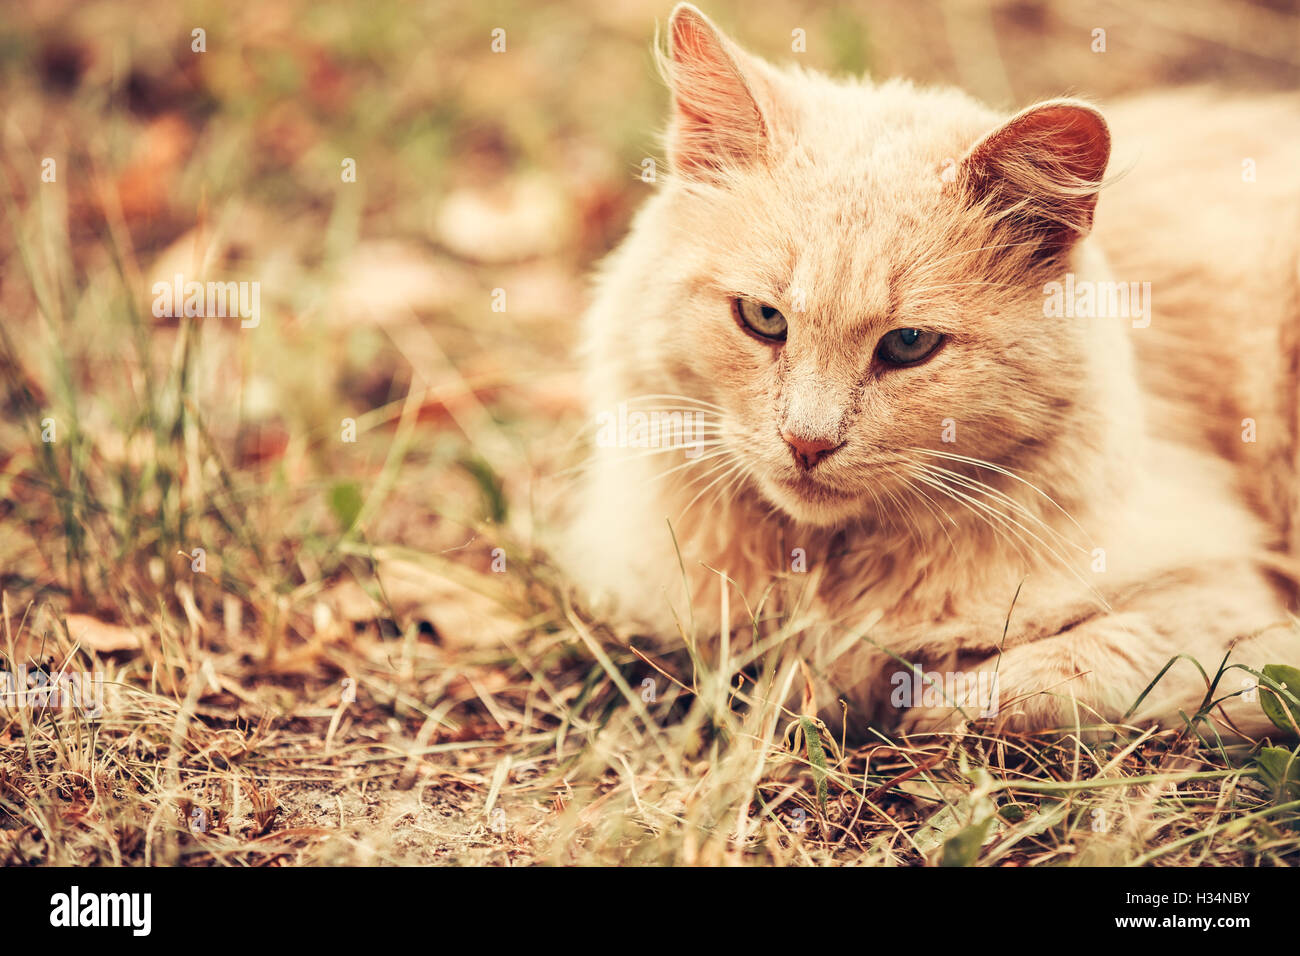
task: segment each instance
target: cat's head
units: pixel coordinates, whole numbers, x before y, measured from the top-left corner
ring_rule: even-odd
[[[667,145],[672,170],[657,227],[667,234],[651,267],[669,299],[657,302],[656,335],[666,364],[679,369],[700,396],[725,409],[723,436],[765,499],[799,521],[828,526],[897,502],[919,462],[963,470],[956,460],[929,459],[914,449],[929,449],[1023,469],[1082,407],[1089,342],[1080,330],[1044,318],[1043,285],[1066,274],[1074,245],[1089,229],[1110,149],[1106,123],[1095,109],[1071,99],[1043,103],[1007,120],[954,90],[920,90],[899,82],[877,85],[776,68],[740,50],[693,7],[683,3],[672,13],[662,65],[674,98]]]

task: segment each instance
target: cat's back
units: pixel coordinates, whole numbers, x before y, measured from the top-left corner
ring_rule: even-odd
[[[1297,546],[1296,460],[1300,362],[1300,97],[1294,94],[1222,95],[1202,89],[1148,95],[1106,107],[1115,147],[1108,175],[1115,181],[1103,193],[1097,212],[1096,235],[1118,281],[1150,283],[1150,326],[1132,329],[1140,376],[1150,400],[1146,411],[1152,431],[1205,447],[1237,464],[1243,492],[1276,529],[1280,543]]]

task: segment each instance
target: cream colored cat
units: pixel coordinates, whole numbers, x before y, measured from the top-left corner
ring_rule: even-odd
[[[1120,720],[1171,658],[1187,654],[1213,676],[1231,647],[1231,663],[1300,665],[1300,639],[1288,620],[1297,545],[1297,329],[1300,325],[1300,103],[1294,96],[1229,103],[1188,92],[1100,111],[1075,99],[1041,103],[1008,119],[955,91],[846,80],[772,66],[738,49],[689,4],[673,10],[663,65],[674,99],[668,146],[671,170],[603,270],[584,332],[592,416],[604,432],[563,557],[593,605],[629,632],[672,639],[689,620],[700,634],[719,634],[721,574],[730,579],[733,641],[752,633],[746,610],[763,604],[765,618],[799,611],[800,641],[826,717],[838,721],[842,699],[854,730],[872,721],[913,730],[946,727],[980,712],[1007,727],[1044,728]],[[1179,725],[1204,699],[1207,684],[1191,660],[1179,659],[1129,720]],[[1268,727],[1248,692],[1213,712],[1250,735]],[[1244,670],[1227,670],[1215,696],[1241,691],[1251,682]],[[953,698],[963,679],[997,694]],[[932,676],[915,684],[902,659]]]

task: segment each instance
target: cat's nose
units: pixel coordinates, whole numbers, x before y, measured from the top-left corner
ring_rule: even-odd
[[[781,436],[789,446],[797,463],[805,470],[810,470],[821,460],[841,446],[844,443],[831,440],[803,438],[788,430],[782,430]]]

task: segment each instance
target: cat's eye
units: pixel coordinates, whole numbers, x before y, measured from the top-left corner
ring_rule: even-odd
[[[761,338],[776,341],[784,340],[787,332],[787,323],[783,314],[773,307],[752,299],[736,298],[733,302],[733,310],[738,320],[745,328]]]
[[[881,338],[877,350],[878,357],[888,365],[901,366],[916,364],[933,354],[945,338],[940,333],[913,328],[891,330]]]

